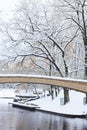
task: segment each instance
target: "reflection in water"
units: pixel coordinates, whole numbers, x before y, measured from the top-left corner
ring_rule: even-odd
[[[78,119],[76,118],[72,119],[56,116],[57,115],[48,114],[40,112],[36,112],[28,111],[20,109],[14,108],[10,105],[8,105],[5,99],[0,99],[0,130],[87,130],[87,120],[85,119]]]

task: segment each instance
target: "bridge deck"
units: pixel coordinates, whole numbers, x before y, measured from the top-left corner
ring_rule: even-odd
[[[0,75],[0,83],[31,83],[42,84],[53,85],[62,87],[76,90],[87,93],[87,80],[80,80],[64,78],[57,77],[43,76],[31,75],[17,74],[11,74],[7,75],[9,74],[3,74],[5,75]]]

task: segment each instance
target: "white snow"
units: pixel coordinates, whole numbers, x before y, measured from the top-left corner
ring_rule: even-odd
[[[87,114],[87,105],[83,105],[83,97],[85,97],[85,94],[71,90],[70,93],[70,102],[65,105],[60,105],[60,99],[63,95],[62,94],[62,90],[61,92],[58,97],[57,97],[52,101],[51,97],[42,98],[31,102],[30,103],[38,104],[41,109],[54,112],[66,114],[77,115],[82,115]]]
[[[15,90],[16,89],[10,89],[6,88],[8,89],[5,88],[4,89],[0,89],[0,98],[3,97],[3,98],[10,97],[8,98],[12,97],[10,98],[15,97],[15,93],[16,95]]]
[[[62,97],[63,99],[63,93],[62,89],[58,95],[58,97],[55,97],[53,101],[51,96],[47,96],[45,97],[43,96],[39,99],[33,101],[25,102],[26,103],[22,105],[27,106],[28,102],[30,105],[31,103],[34,104],[38,105],[40,108],[40,109],[53,112],[65,114],[78,115],[82,115],[87,114],[87,105],[84,105],[83,103],[83,99],[85,96],[85,94],[83,93],[71,90],[70,90],[69,94],[70,98],[70,101],[65,105],[61,105],[60,100]],[[8,89],[4,88],[6,89],[0,89],[0,97],[16,97],[14,96],[18,93],[15,93],[15,89]],[[29,95],[29,93],[25,93],[28,95]],[[24,95],[26,94],[21,93]]]

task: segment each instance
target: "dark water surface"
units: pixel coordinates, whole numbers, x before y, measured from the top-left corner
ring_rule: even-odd
[[[82,119],[74,118],[75,119],[66,118],[54,115],[44,113],[40,112],[34,112],[20,109],[14,108],[10,105],[8,105],[8,100],[6,99],[0,99],[0,130],[87,130],[87,121],[86,119]]]

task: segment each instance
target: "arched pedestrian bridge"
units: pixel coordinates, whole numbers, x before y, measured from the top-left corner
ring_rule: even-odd
[[[3,83],[30,83],[43,84],[52,85],[56,86],[61,87],[72,89],[83,92],[87,93],[87,80],[83,80],[73,79],[67,78],[53,77],[49,76],[31,75],[17,74],[2,74],[4,75],[0,75],[0,81],[1,85]]]

